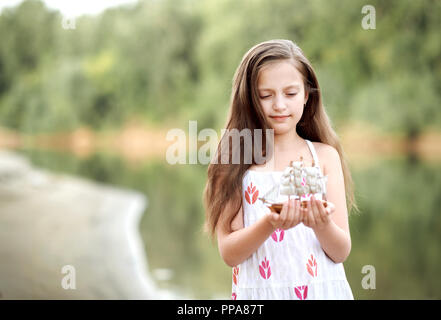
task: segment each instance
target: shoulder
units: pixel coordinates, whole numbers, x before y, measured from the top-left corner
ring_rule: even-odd
[[[331,170],[336,167],[340,165],[340,156],[337,150],[332,146],[324,143],[318,142],[312,142],[314,147],[315,148],[324,174],[326,175],[329,170]]]

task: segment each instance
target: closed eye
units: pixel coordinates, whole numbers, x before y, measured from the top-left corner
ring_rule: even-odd
[[[266,99],[272,96],[270,95],[266,95],[264,96],[260,96],[260,99]],[[297,95],[297,93],[288,93],[287,96],[291,96],[292,97]]]

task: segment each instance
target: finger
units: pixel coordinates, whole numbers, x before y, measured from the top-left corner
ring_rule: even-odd
[[[310,200],[311,206],[311,210],[314,221],[314,225],[316,225],[321,222],[320,221],[319,214],[315,198],[312,196]]]
[[[302,222],[305,226],[309,226],[308,216],[307,211],[308,210],[302,207],[300,209],[301,220]]]
[[[334,213],[335,209],[335,205],[331,202],[327,201],[327,206],[326,210],[328,215],[330,215]]]
[[[311,208],[314,218],[318,217],[319,214],[316,200],[314,196],[313,195],[310,199],[311,204]]]
[[[309,226],[308,211],[308,206],[304,207],[301,200],[300,203],[300,218],[303,223],[305,226]],[[307,206],[307,203],[306,204]]]
[[[328,218],[326,210],[323,205],[322,201],[321,200],[317,200],[317,206],[319,210],[319,217],[321,222],[325,224],[326,223],[328,222]]]
[[[285,230],[290,228],[292,223],[292,217],[293,203],[293,199],[290,199],[288,202],[288,206],[286,214],[286,219],[283,225],[282,226],[283,230],[284,228]]]
[[[316,224],[314,217],[313,206],[313,202],[312,204],[311,198],[308,202],[308,209],[307,213],[308,219],[309,227],[313,228]]]
[[[300,201],[301,200],[297,199],[295,201],[294,217],[294,221],[295,225],[296,225],[301,222],[302,218],[300,210]]]
[[[290,199],[290,202],[288,210],[287,224],[287,228],[290,228],[294,226],[294,222],[295,208],[295,201],[294,199]]]
[[[280,215],[279,221],[281,229],[282,228],[283,228],[287,220],[288,211],[289,207],[289,202],[285,202],[283,205]]]
[[[313,207],[313,211],[315,219],[317,223],[321,222],[322,218],[321,216],[322,210],[323,209],[321,203],[318,202],[321,200],[319,200],[314,197],[312,199]]]

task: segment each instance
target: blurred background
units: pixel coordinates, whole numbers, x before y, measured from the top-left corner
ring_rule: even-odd
[[[132,190],[148,199],[138,226],[147,262],[145,270],[157,287],[180,297],[203,299],[231,298],[231,270],[220,258],[217,247],[201,230],[204,219],[202,199],[207,167],[201,164],[171,165],[165,161],[165,151],[172,143],[165,136],[171,128],[180,128],[188,133],[188,120],[197,120],[198,130],[211,127],[219,133],[226,119],[233,75],[244,53],[258,42],[278,38],[291,39],[301,47],[315,69],[322,91],[325,107],[341,140],[351,168],[360,212],[349,215],[353,250],[344,265],[355,299],[441,299],[441,293],[441,68],[441,1],[402,1],[321,0],[305,1],[165,0],[113,1],[76,2],[75,7],[63,7],[68,1],[3,1],[0,13],[0,150],[7,151],[52,174],[63,174],[126,190]],[[0,235],[5,239],[10,220],[4,220],[13,200],[4,188],[0,190]],[[18,253],[21,247],[10,241],[0,243],[0,264]],[[376,289],[367,290],[362,287],[364,265],[375,266]],[[364,29],[362,7],[369,4],[375,8],[375,29]],[[9,283],[0,266],[0,297],[8,298]],[[27,226],[29,217],[26,206],[14,212],[14,219]],[[35,292],[27,297],[46,297]],[[57,219],[63,219],[63,212],[58,212]],[[51,238],[49,233],[40,236]]]

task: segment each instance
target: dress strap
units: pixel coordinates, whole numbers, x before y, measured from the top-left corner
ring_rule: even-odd
[[[314,160],[314,166],[321,168],[320,167],[318,157],[315,149],[311,141],[310,141],[306,139],[304,140],[306,141],[311,152]]]

